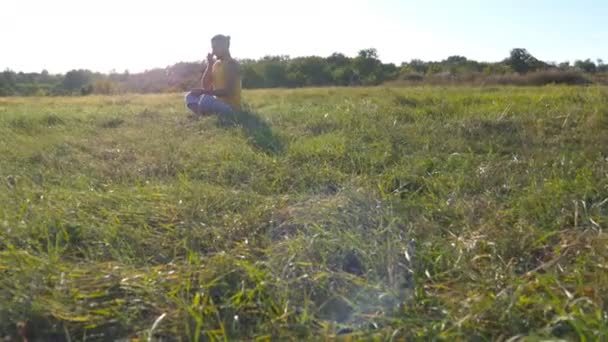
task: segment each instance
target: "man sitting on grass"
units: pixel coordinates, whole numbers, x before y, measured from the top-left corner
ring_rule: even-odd
[[[241,89],[240,68],[238,62],[232,58],[229,50],[230,42],[230,36],[216,35],[211,39],[212,47],[212,52],[207,55],[207,66],[202,78],[202,88],[196,88],[191,90],[185,97],[186,105],[195,115],[208,115],[214,113],[227,113],[241,110]],[[213,59],[216,55],[217,60]]]

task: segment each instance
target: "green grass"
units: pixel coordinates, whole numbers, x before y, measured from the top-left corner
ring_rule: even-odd
[[[117,97],[47,98],[0,98],[0,330],[3,336],[19,337],[18,325],[34,340],[106,340],[153,336],[170,340],[315,340],[322,338],[349,340],[504,340],[556,338],[587,341],[608,339],[608,192],[608,87],[550,87],[536,88],[343,88],[246,91],[247,113],[189,120],[180,95],[130,95]]]

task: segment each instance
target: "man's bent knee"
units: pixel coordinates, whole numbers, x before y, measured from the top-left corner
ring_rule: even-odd
[[[185,101],[187,104],[194,103],[198,103],[200,98],[200,96],[198,96],[192,93],[193,92],[188,92],[185,96]]]
[[[199,114],[199,104],[200,96],[195,95],[191,92],[190,92],[185,95],[185,101],[186,107],[196,114]]]

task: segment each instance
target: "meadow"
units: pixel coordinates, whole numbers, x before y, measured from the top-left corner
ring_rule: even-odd
[[[167,341],[264,340],[443,340],[508,341],[554,339],[590,341],[608,339],[608,217],[608,88],[597,86],[487,87],[390,87],[251,90],[244,93],[246,112],[220,117],[189,118],[180,94],[24,98],[0,98],[0,337],[30,341],[163,340]]]

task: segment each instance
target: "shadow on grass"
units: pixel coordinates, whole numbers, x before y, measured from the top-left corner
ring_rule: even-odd
[[[222,128],[237,127],[241,127],[247,136],[252,145],[268,154],[274,155],[282,153],[283,149],[283,144],[279,136],[275,134],[266,121],[250,110],[238,111],[218,115],[217,125]]]

